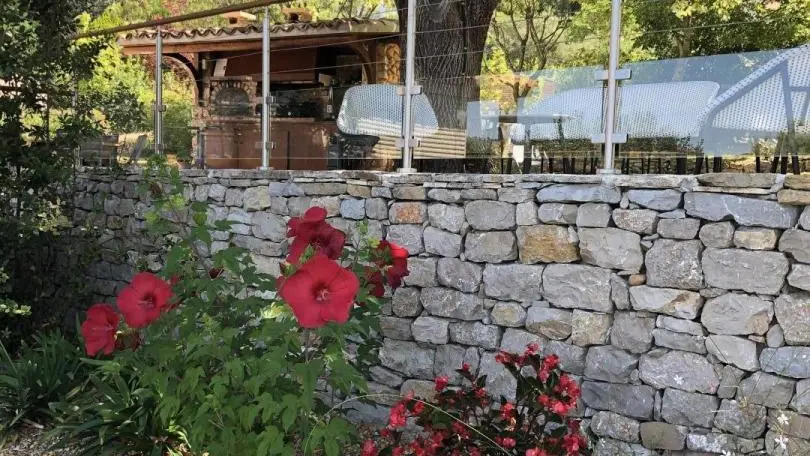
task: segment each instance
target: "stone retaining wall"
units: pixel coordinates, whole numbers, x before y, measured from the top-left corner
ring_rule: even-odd
[[[596,455],[607,455],[698,454],[810,454],[810,206],[810,176],[714,174],[700,176],[414,175],[336,172],[302,173],[219,170],[185,172],[188,197],[210,204],[212,217],[236,222],[231,233],[218,233],[214,250],[232,243],[249,248],[261,270],[275,274],[286,249],[286,221],[314,204],[326,208],[333,224],[352,235],[361,219],[368,222],[370,231],[406,247],[412,255],[406,286],[396,291],[382,321],[385,336],[380,366],[374,370],[372,389],[378,392],[431,391],[434,376],[447,373],[457,383],[453,370],[466,362],[487,376],[490,392],[513,397],[516,382],[493,360],[498,349],[519,351],[532,341],[560,357],[562,367],[582,382],[582,413],[599,440]],[[77,221],[103,227],[104,258],[93,269],[93,282],[102,298],[112,296],[127,281],[137,263],[159,269],[158,254],[138,255],[151,244],[140,236],[146,203],[136,197],[137,174],[117,178],[87,175],[77,196]]]

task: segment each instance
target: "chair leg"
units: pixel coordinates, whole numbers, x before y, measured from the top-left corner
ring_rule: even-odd
[[[695,170],[695,174],[701,174],[703,165],[704,158],[702,154],[700,154],[696,156]],[[679,168],[678,174],[682,174],[682,172],[680,172],[681,165],[680,160],[681,162],[682,158],[678,158],[678,170]],[[683,165],[685,169],[685,158],[683,158],[684,163]]]
[[[713,157],[713,172],[718,173],[722,172],[723,166],[723,160],[722,156],[717,156]]]

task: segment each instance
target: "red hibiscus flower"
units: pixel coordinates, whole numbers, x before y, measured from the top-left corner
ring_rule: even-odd
[[[318,207],[312,207],[306,211],[303,217],[291,219],[288,223],[288,236],[295,238],[290,248],[289,255],[287,261],[291,264],[297,264],[308,247],[312,246],[316,255],[321,254],[331,259],[338,259],[342,253],[346,238],[345,234],[328,224],[325,220],[327,214],[325,209]]]
[[[377,265],[385,271],[386,277],[390,286],[395,289],[401,286],[403,278],[409,274],[407,263],[408,255],[409,255],[407,250],[393,243],[383,240],[379,244],[373,253],[373,257]]]
[[[284,279],[279,289],[279,293],[292,309],[301,327],[311,329],[321,327],[332,321],[342,323],[347,321],[359,287],[359,281],[353,273],[323,255],[318,255],[306,263],[292,275]]]
[[[144,328],[156,320],[164,310],[168,310],[172,293],[170,285],[152,273],[142,272],[135,276],[129,286],[122,290],[118,297],[118,306],[128,325],[133,328]]]
[[[93,356],[99,352],[109,355],[114,351],[116,343],[116,332],[120,319],[119,315],[111,305],[107,304],[96,304],[88,309],[86,319],[81,326],[81,332],[85,342],[86,351],[89,356]]]

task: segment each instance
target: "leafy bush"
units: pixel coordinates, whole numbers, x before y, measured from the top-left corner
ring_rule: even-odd
[[[50,418],[49,403],[63,400],[83,379],[85,371],[81,362],[81,353],[74,342],[67,339],[58,333],[36,335],[34,344],[30,346],[23,346],[18,359],[14,360],[4,347],[0,344],[0,433],[8,430],[18,425],[24,419],[36,421]]]
[[[157,237],[173,240],[166,247],[166,264],[160,278],[150,273],[139,273],[117,298],[117,310],[103,303],[92,306],[81,329],[89,355],[115,352],[115,360],[135,375],[141,388],[149,389],[152,398],[158,398],[153,422],[176,425],[185,432],[190,448],[198,454],[342,454],[342,447],[354,440],[354,428],[332,412],[335,397],[367,391],[363,370],[375,360],[376,335],[385,284],[396,288],[407,273],[406,251],[394,245],[361,237],[356,248],[346,246],[346,235],[326,222],[326,210],[316,207],[289,221],[289,235],[294,238],[280,279],[257,271],[247,250],[233,246],[209,255],[214,231],[228,231],[230,222],[209,222],[205,204],[184,202],[179,171],[165,167],[161,157],[150,157],[153,167],[146,173],[154,210],[146,218]],[[126,322],[119,331],[119,320]]]
[[[440,376],[435,381],[436,398],[428,402],[408,396],[392,408],[388,426],[381,431],[379,441],[367,440],[363,447],[363,456],[416,455],[422,456],[445,455],[460,456],[507,455],[530,456],[582,456],[591,454],[586,439],[580,432],[580,421],[569,416],[575,408],[581,391],[573,379],[559,370],[559,359],[554,355],[539,357],[537,345],[530,345],[522,355],[500,352],[495,359],[503,365],[517,381],[516,400],[511,402],[502,396],[494,408],[485,389],[486,376],[474,377],[466,363],[457,371],[464,380],[461,388],[448,388],[448,377]],[[402,431],[409,417],[415,418],[415,423],[424,430],[413,441],[405,442]]]

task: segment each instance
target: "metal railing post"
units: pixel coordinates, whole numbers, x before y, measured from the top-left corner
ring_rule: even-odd
[[[262,160],[261,169],[269,169],[270,159],[272,149],[271,128],[271,115],[272,99],[270,93],[270,40],[269,31],[270,27],[269,14],[269,9],[265,7],[262,28],[262,117],[261,121],[262,135]]]
[[[412,173],[417,171],[413,168],[413,149],[415,145],[413,122],[412,114],[413,96],[419,93],[422,89],[415,84],[415,53],[417,5],[417,0],[408,0],[408,11],[406,36],[405,83],[403,95],[402,137],[399,142],[402,149],[402,167],[397,171],[403,173]]]
[[[609,47],[609,59],[607,71],[605,120],[604,143],[604,165],[600,172],[607,174],[613,174],[619,172],[615,169],[614,158],[614,146],[617,142],[614,133],[616,122],[617,100],[617,77],[620,49],[622,5],[622,0],[612,0],[611,5],[611,23]]]
[[[164,152],[163,137],[163,114],[164,110],[163,99],[162,74],[162,66],[163,46],[162,31],[159,26],[157,29],[156,42],[155,67],[155,95],[154,118],[154,136],[155,152],[160,154]]]

